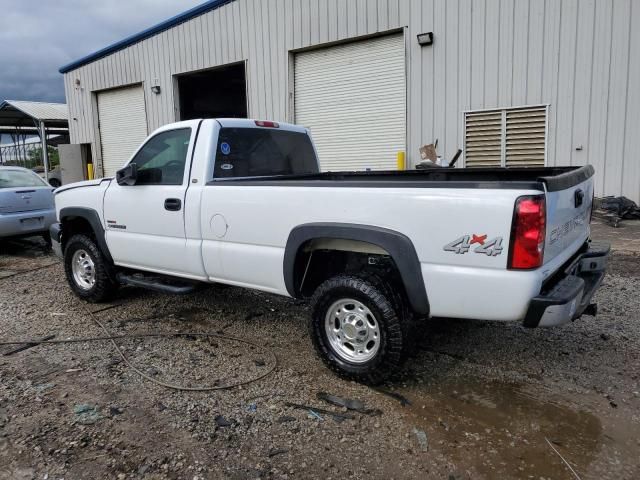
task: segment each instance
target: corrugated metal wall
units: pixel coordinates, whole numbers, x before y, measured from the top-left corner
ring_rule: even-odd
[[[439,139],[440,154],[449,159],[462,143],[462,114],[464,110],[549,103],[549,164],[566,165],[594,164],[597,171],[597,194],[623,194],[640,202],[640,23],[640,0],[238,0],[64,75],[71,118],[70,127],[73,143],[98,142],[95,91],[144,81],[149,130],[175,120],[173,75],[242,60],[247,60],[249,116],[292,121],[292,91],[289,52],[293,50],[406,27],[408,92],[408,159],[417,162],[419,145]],[[436,38],[432,47],[419,47],[415,35],[432,30]],[[162,95],[153,95],[149,89],[155,78],[162,87]]]

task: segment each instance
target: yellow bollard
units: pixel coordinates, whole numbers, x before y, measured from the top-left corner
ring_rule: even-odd
[[[94,178],[94,167],[92,163],[87,163],[87,179],[89,180],[93,180]]]
[[[406,162],[405,153],[404,151],[401,151],[397,152],[397,170],[402,171],[406,170]]]

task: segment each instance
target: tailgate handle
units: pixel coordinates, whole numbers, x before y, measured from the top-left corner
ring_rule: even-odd
[[[577,191],[576,189],[574,196],[575,208],[576,208],[580,207],[583,203],[584,199],[584,194],[583,190],[579,189]]]
[[[181,209],[181,200],[179,199],[173,198],[169,198],[165,200],[164,205],[165,209],[169,211],[180,211]]]

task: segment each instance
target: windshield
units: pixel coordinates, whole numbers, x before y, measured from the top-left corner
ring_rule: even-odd
[[[303,133],[285,130],[250,128],[221,128],[215,160],[214,178],[305,174],[312,173],[318,173],[318,162],[309,136]]]
[[[21,170],[6,169],[0,169],[0,188],[38,187],[47,186],[46,182],[33,172]]]

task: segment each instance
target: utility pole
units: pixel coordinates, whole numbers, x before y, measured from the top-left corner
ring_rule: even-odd
[[[49,180],[48,175],[49,177],[49,164],[47,142],[46,133],[46,129],[44,121],[40,121],[40,133],[42,148],[42,156],[44,169],[45,181]]]

